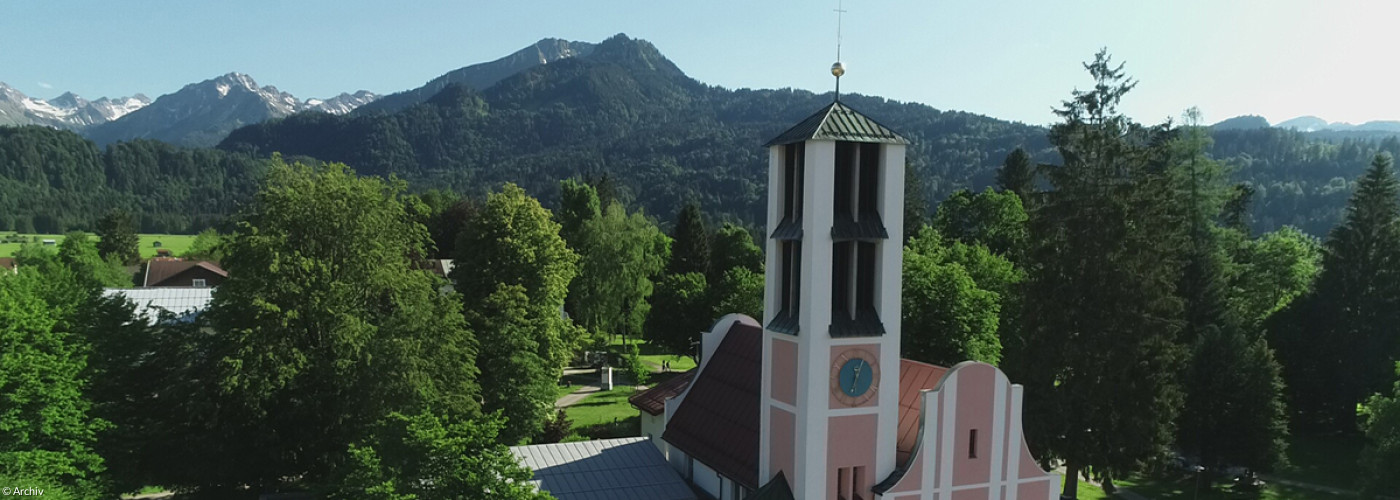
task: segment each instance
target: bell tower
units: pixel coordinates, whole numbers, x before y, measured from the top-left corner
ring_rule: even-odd
[[[782,472],[797,499],[872,500],[871,486],[894,471],[899,404],[901,290],[905,139],[841,102],[839,98],[766,144],[769,150],[768,224],[760,427],[759,484],[764,484]],[[845,69],[839,62],[831,70],[839,78]]]

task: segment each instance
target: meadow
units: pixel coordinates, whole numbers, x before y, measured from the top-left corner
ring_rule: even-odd
[[[150,234],[140,234],[140,241],[139,245],[141,257],[146,258],[154,257],[160,248],[169,249],[174,256],[179,256],[187,250],[195,239],[196,235]],[[13,232],[0,232],[0,257],[11,257],[24,243],[33,242],[39,242],[50,239],[54,240],[55,244],[60,243],[66,238],[62,234],[20,234]],[[88,233],[94,240],[101,239],[94,234]],[[159,247],[155,246],[157,242],[161,243]]]

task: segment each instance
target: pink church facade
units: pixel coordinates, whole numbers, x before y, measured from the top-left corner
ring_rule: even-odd
[[[919,393],[920,417],[918,434],[911,458],[875,489],[881,499],[900,500],[1053,500],[1059,497],[1059,476],[1043,471],[1032,456],[1022,433],[1022,387],[1011,383],[999,369],[984,363],[964,362],[947,371],[936,387]]]

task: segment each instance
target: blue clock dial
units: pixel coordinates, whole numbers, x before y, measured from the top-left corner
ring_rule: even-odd
[[[839,374],[839,388],[845,395],[853,397],[862,395],[870,389],[874,380],[874,371],[868,362],[861,358],[853,358],[848,360],[841,366]]]

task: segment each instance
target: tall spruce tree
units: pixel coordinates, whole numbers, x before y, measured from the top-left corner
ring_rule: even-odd
[[[1177,344],[1182,306],[1175,293],[1182,239],[1181,220],[1170,208],[1170,181],[1159,166],[1164,153],[1161,127],[1140,127],[1118,112],[1119,100],[1136,85],[1103,50],[1085,66],[1094,79],[1093,90],[1077,91],[1055,112],[1064,121],[1052,127],[1049,136],[1065,163],[1045,169],[1053,190],[1037,201],[1031,216],[1030,280],[1024,307],[1028,354],[1016,356],[1022,365],[1007,368],[1027,385],[1027,413],[1038,417],[1027,422],[1028,441],[1042,459],[1063,459],[1066,469],[1063,497],[1076,498],[1079,474],[1089,473],[1104,479],[1109,490],[1113,479],[1131,473],[1146,460],[1160,456],[1171,443],[1172,427],[1181,398],[1176,379],[1184,350]]]
[[[97,244],[98,253],[104,259],[114,259],[124,265],[136,264],[140,260],[139,249],[139,237],[137,233],[134,219],[130,213],[124,210],[116,209],[106,214],[97,224],[97,232],[100,238]]]
[[[1002,166],[997,170],[997,184],[1003,190],[1013,192],[1025,202],[1034,189],[1034,182],[1035,170],[1032,165],[1030,157],[1023,148],[1017,146],[1005,159]]]
[[[709,269],[710,250],[709,243],[709,234],[705,226],[699,204],[691,201],[683,206],[677,217],[677,222],[672,232],[672,255],[666,271],[671,274],[704,273]]]
[[[1310,397],[1326,401],[1322,418],[1338,431],[1353,432],[1357,426],[1356,405],[1387,386],[1391,364],[1399,352],[1400,338],[1395,329],[1400,322],[1400,180],[1396,179],[1392,158],[1387,154],[1377,154],[1358,183],[1343,223],[1332,231],[1326,244],[1323,270],[1315,296],[1322,330],[1311,335],[1316,341],[1311,355],[1321,356],[1326,365],[1318,374],[1330,378],[1329,388]],[[1304,356],[1301,351],[1290,358]]]
[[[1205,154],[1209,143],[1206,129],[1198,125],[1200,115],[1194,108],[1186,113],[1187,125],[1178,129],[1172,146],[1178,205],[1188,225],[1188,240],[1178,292],[1184,305],[1183,344],[1191,346],[1191,361],[1182,373],[1182,386],[1186,395],[1177,430],[1177,445],[1199,458],[1201,463],[1215,470],[1228,465],[1244,466],[1257,470],[1268,470],[1283,462],[1287,425],[1280,370],[1265,339],[1247,334],[1245,328],[1254,324],[1229,300],[1231,262],[1223,242],[1235,229],[1216,227],[1214,215],[1220,213],[1227,191],[1220,165]]]

